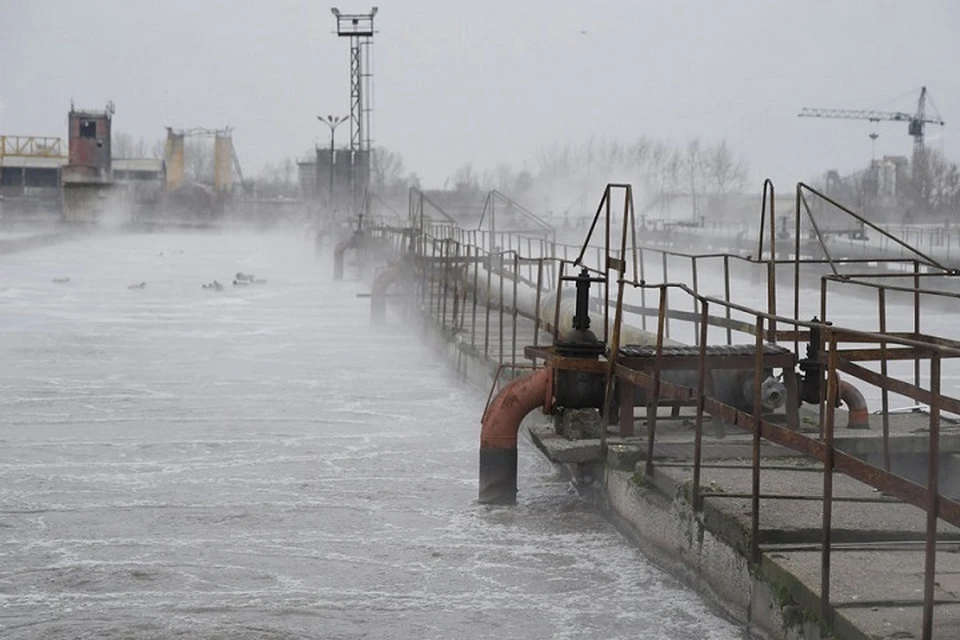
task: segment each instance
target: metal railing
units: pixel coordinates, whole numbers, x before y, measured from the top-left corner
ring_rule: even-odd
[[[694,511],[703,511],[705,493],[700,483],[703,464],[703,420],[708,415],[751,434],[750,560],[760,560],[762,443],[784,446],[823,465],[820,613],[824,623],[834,620],[831,592],[833,532],[834,473],[841,473],[926,512],[922,638],[932,638],[938,521],[960,527],[960,502],[943,494],[938,485],[941,413],[960,413],[960,399],[944,394],[941,388],[942,359],[960,357],[960,341],[921,333],[921,302],[926,299],[960,300],[960,292],[922,287],[923,281],[952,282],[957,273],[910,246],[905,247],[912,257],[879,261],[908,267],[906,274],[877,271],[875,259],[801,256],[800,219],[805,214],[816,228],[806,197],[826,197],[803,184],[797,186],[793,256],[777,258],[773,184],[764,182],[759,242],[755,257],[721,252],[699,254],[637,244],[631,185],[607,185],[584,242],[579,247],[520,232],[465,229],[447,221],[441,224],[428,221],[422,212],[425,200],[412,194],[411,217],[419,306],[445,332],[461,334],[461,347],[496,363],[498,381],[504,372],[536,367],[538,357],[554,368],[575,367],[605,375],[604,425],[613,411],[613,389],[619,384],[639,386],[647,391],[646,474],[656,473],[657,407],[664,401],[682,401],[695,406],[691,501]],[[609,347],[606,359],[587,364],[536,349],[532,364],[518,363],[521,319],[532,325],[534,347],[538,349],[541,331],[558,335],[560,306],[570,268],[584,268],[603,282],[597,302],[604,318],[603,338]],[[835,444],[835,415],[841,374],[880,391],[882,398],[883,465],[877,467],[846,452]],[[787,403],[799,406],[796,373],[801,341],[820,354],[817,434],[802,433],[796,412],[788,411],[784,425],[770,419],[758,397],[766,370],[779,367],[789,379]],[[891,472],[889,394],[896,394],[928,406],[928,477],[924,484]],[[828,288],[852,287],[877,298],[878,330],[845,329],[828,323]],[[725,404],[711,394],[709,370],[731,364],[753,373],[753,412]],[[672,323],[692,327],[694,355],[681,366],[697,371],[695,388],[670,382],[662,376],[675,354],[667,348]],[[766,310],[733,302],[733,288],[744,270],[764,271]],[[645,331],[654,318],[652,346],[640,360],[621,357],[621,329],[635,318]],[[888,294],[912,297],[913,331],[896,333],[887,330]],[[820,282],[820,319],[813,321],[800,319],[801,275],[816,274]],[[793,267],[793,318],[777,313],[777,267]],[[723,354],[710,349],[710,327],[721,331],[727,346],[735,344],[734,335],[748,336],[753,347],[750,356]],[[701,271],[719,263],[723,294],[707,295],[701,289]],[[913,381],[902,380],[888,373],[888,361],[913,360]],[[518,303],[521,286],[533,289],[533,311]],[[670,267],[680,261],[691,284],[675,282]],[[554,317],[544,321],[542,307],[547,294],[554,295]],[[886,233],[837,203],[825,199],[875,231]],[[627,290],[639,291],[640,305],[625,301]],[[921,385],[924,362],[929,376],[927,386]],[[606,448],[606,430],[601,430],[601,450]],[[910,285],[887,282],[907,278]],[[824,247],[822,231],[814,231]],[[650,267],[659,261],[656,276]],[[841,274],[841,266],[855,271]],[[877,362],[879,371],[866,367]]]
[[[49,157],[62,158],[67,156],[64,150],[62,139],[57,137],[37,136],[16,136],[2,135],[0,139],[0,158],[7,156],[32,157]]]

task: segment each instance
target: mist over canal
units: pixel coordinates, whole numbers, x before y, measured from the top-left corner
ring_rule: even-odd
[[[457,381],[452,369],[423,346],[416,325],[372,329],[362,281],[332,282],[327,257],[317,258],[301,235],[209,234],[104,235],[0,258],[0,619],[4,638],[361,638],[645,638],[723,640],[747,637],[696,594],[651,564],[562,479],[527,441],[520,446],[521,503],[515,508],[488,508],[476,504],[478,434],[485,393]],[[236,272],[252,273],[265,283],[233,287]],[[223,292],[201,288],[215,279],[225,285]]]

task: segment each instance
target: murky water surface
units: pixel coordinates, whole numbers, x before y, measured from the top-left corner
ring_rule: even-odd
[[[98,237],[0,258],[0,636],[12,638],[638,638],[722,640],[747,637],[694,594],[652,565],[564,483],[528,443],[521,443],[520,506],[490,509],[475,504],[479,418],[486,395],[462,384],[420,343],[416,327],[371,328],[361,282],[332,282],[329,257],[318,260],[301,236],[157,234]],[[232,287],[235,272],[254,273],[264,284]],[[227,285],[220,293],[200,286],[215,279]]]

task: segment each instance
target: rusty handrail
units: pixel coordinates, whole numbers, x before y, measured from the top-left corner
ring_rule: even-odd
[[[819,546],[822,554],[821,612],[826,622],[833,616],[830,595],[832,535],[833,471],[844,474],[926,510],[927,526],[924,578],[924,638],[928,638],[933,612],[932,585],[935,572],[936,523],[940,520],[960,526],[960,503],[941,494],[933,473],[924,485],[890,473],[887,424],[884,428],[884,468],[868,464],[834,447],[834,409],[838,392],[838,372],[881,388],[884,394],[896,393],[930,405],[930,463],[939,455],[939,423],[941,411],[960,411],[960,399],[943,395],[940,386],[940,359],[960,357],[960,343],[920,334],[918,321],[913,333],[888,333],[884,324],[879,332],[831,326],[822,315],[820,321],[799,320],[799,265],[829,265],[833,273],[822,277],[822,282],[845,283],[877,291],[882,309],[887,291],[960,300],[960,293],[919,287],[922,278],[936,278],[958,274],[916,251],[933,273],[920,273],[918,259],[833,259],[801,259],[799,250],[791,259],[777,259],[772,233],[770,258],[765,260],[762,240],[756,257],[731,253],[691,254],[633,243],[628,253],[626,235],[632,213],[625,203],[624,230],[620,248],[611,248],[609,222],[609,185],[585,242],[574,260],[562,258],[558,252],[570,246],[554,242],[535,245],[504,233],[499,241],[510,249],[493,252],[476,242],[477,236],[449,226],[443,233],[464,244],[453,252],[447,249],[446,259],[473,265],[474,319],[480,264],[483,260],[503,262],[499,287],[513,287],[513,321],[509,328],[504,321],[505,299],[501,296],[500,346],[510,339],[513,350],[508,362],[502,353],[495,380],[503,368],[516,366],[517,316],[525,314],[517,309],[517,287],[521,282],[536,287],[536,333],[542,325],[556,332],[558,321],[540,323],[539,313],[545,281],[545,265],[556,266],[561,278],[546,277],[557,286],[554,304],[558,314],[562,292],[561,281],[568,265],[585,266],[589,272],[607,276],[603,308],[614,315],[612,344],[619,346],[618,333],[627,313],[639,313],[645,319],[655,313],[645,306],[645,291],[659,290],[657,341],[652,370],[646,373],[630,369],[617,362],[618,349],[613,349],[607,361],[604,413],[610,414],[610,391],[617,378],[648,387],[653,391],[648,397],[654,406],[660,391],[669,398],[685,388],[662,381],[664,342],[669,333],[669,319],[691,323],[698,335],[697,389],[685,389],[697,402],[697,420],[695,429],[693,509],[704,507],[700,476],[703,417],[708,414],[725,418],[735,417],[737,424],[753,435],[751,507],[751,559],[759,558],[760,493],[758,483],[762,465],[759,454],[760,443],[769,440],[824,463],[824,537]],[[706,386],[708,326],[723,327],[728,333],[728,344],[733,331],[754,337],[754,389],[757,393],[763,365],[762,343],[792,340],[797,354],[799,340],[815,329],[822,335],[823,386],[820,435],[805,435],[765,419],[754,397],[754,413],[745,413],[715,400]],[[782,316],[768,299],[766,312],[732,301],[729,288],[731,260],[768,266],[768,287],[776,264],[796,265],[794,318]],[[690,259],[694,285],[668,281],[652,284],[645,282],[644,258],[647,251],[657,256]],[[890,376],[885,367],[888,357],[905,358],[930,359],[930,388]],[[702,294],[697,278],[697,265],[710,258],[724,260],[724,296]],[[914,264],[913,273],[857,273],[840,275],[835,267],[841,264],[863,264],[871,262]],[[607,256],[598,255],[598,265],[585,265],[589,242],[602,213],[607,213],[604,248]],[[667,308],[666,301],[671,288],[696,304],[693,312]],[[642,307],[624,303],[621,293],[628,286],[641,289]],[[871,278],[893,279],[911,277],[915,286],[869,282]],[[656,416],[649,416],[648,453],[656,440]],[[432,261],[419,270],[422,278],[436,277],[437,265]],[[882,362],[879,374],[858,364],[872,359]],[[798,188],[798,214],[807,207],[802,186]],[[470,324],[471,344],[475,343],[479,327],[475,320]],[[457,277],[457,269],[443,268],[442,278]],[[497,329],[488,323],[483,333],[486,342]],[[617,302],[610,301],[609,286],[618,287]],[[627,277],[627,259],[633,258],[635,272]],[[731,319],[731,311],[745,315],[753,321]],[[656,467],[653,455],[647,455],[648,473]],[[772,215],[770,231],[775,232],[776,218]],[[421,248],[436,242],[425,238]],[[890,408],[885,398],[884,412]],[[779,325],[793,330],[778,330]]]

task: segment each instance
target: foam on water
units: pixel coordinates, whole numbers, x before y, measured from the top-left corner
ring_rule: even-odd
[[[361,284],[331,281],[329,258],[318,260],[297,236],[211,235],[105,236],[0,258],[6,295],[0,295],[0,502],[0,625],[4,638],[220,638],[655,638],[713,640],[746,637],[696,595],[654,567],[559,478],[528,442],[521,445],[520,503],[515,509],[488,508],[476,504],[478,430],[485,394],[459,383],[446,365],[426,351],[413,327],[370,328],[368,301],[356,298]],[[236,271],[253,272],[268,283],[216,292],[200,288],[214,279],[228,284]],[[144,280],[145,289],[125,288]]]

